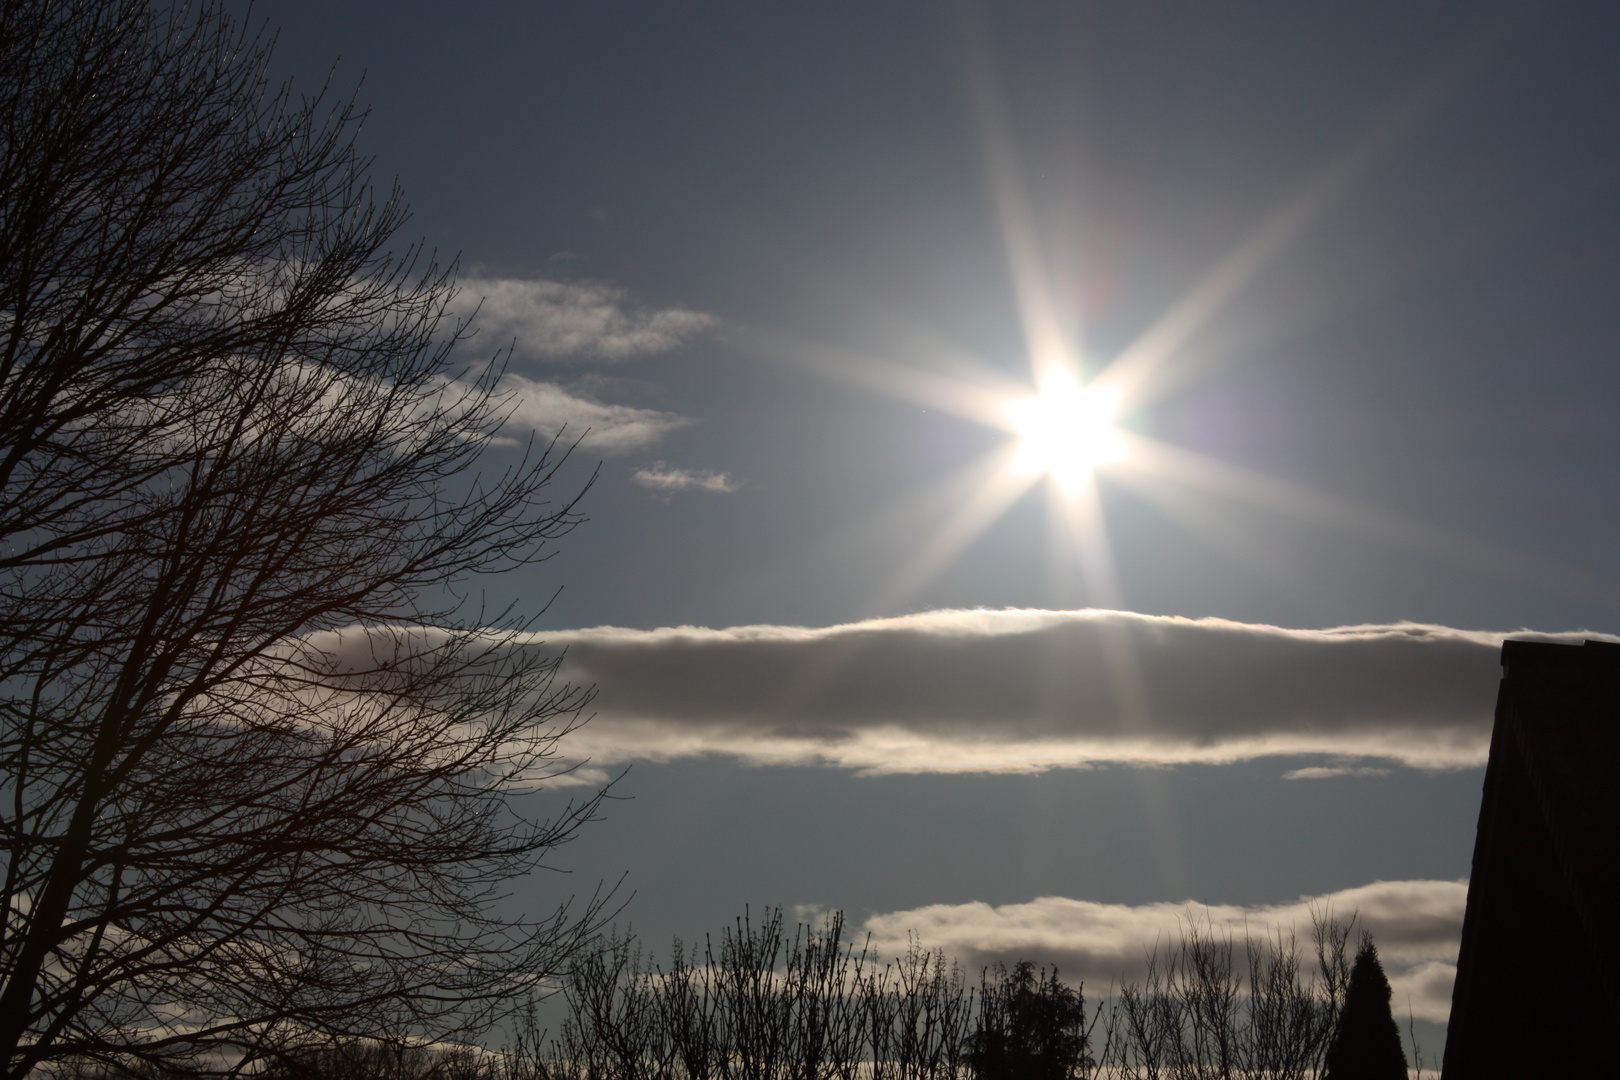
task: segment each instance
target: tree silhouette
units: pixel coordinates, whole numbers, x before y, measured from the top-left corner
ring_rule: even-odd
[[[1010,974],[1001,964],[982,978],[979,1024],[972,1037],[968,1060],[975,1076],[983,1080],[1068,1080],[1090,1068],[1084,1001],[1081,991],[1061,983],[1057,969],[1037,971],[1032,961],[1019,961]]]
[[[547,775],[549,756],[589,694],[552,683],[556,662],[531,649],[523,624],[494,614],[462,618],[459,581],[534,561],[578,520],[573,499],[547,501],[557,456],[538,451],[489,476],[471,474],[507,412],[495,360],[463,368],[453,359],[464,328],[447,314],[454,274],[393,239],[407,214],[397,190],[378,201],[351,146],[359,113],[267,85],[268,46],[207,2],[154,12],[143,0],[0,0],[0,853],[0,1053],[13,1080],[54,1059],[132,1070],[252,1068],[256,1059],[356,1036],[401,1040],[480,1032],[538,976],[558,969],[593,918],[588,910],[505,918],[490,909],[501,883],[529,871],[593,812],[590,797],[547,821],[525,818],[507,796]]]
[[[1407,1066],[1398,1028],[1392,1014],[1390,1003],[1392,992],[1370,935],[1364,933],[1352,968],[1343,1006],[1334,1035],[1325,1057],[1324,1080],[1407,1080]]]

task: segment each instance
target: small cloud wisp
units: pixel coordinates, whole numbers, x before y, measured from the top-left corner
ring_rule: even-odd
[[[646,467],[636,470],[632,478],[638,485],[648,488],[665,498],[682,491],[695,490],[717,493],[733,493],[739,490],[739,485],[728,473],[673,467],[662,461],[658,461]]]
[[[510,394],[507,427],[532,430],[548,439],[561,433],[566,441],[583,435],[582,448],[587,452],[608,455],[622,455],[642,450],[661,441],[665,435],[693,424],[694,420],[669,412],[600,402],[555,383],[531,380],[519,375],[508,374],[501,381],[501,388]]]
[[[515,342],[513,355],[519,359],[556,362],[602,361],[613,362],[660,354],[682,346],[719,324],[715,316],[682,307],[655,309],[633,304],[626,289],[600,282],[574,282],[466,275],[459,280],[454,310],[464,318],[472,318],[479,331],[479,341],[502,347]]]

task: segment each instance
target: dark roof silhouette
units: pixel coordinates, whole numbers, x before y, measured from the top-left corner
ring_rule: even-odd
[[[1589,641],[1579,646],[1507,640],[1479,822],[1443,1068],[1444,1080],[1552,1075],[1611,1076],[1620,1039],[1620,645]]]

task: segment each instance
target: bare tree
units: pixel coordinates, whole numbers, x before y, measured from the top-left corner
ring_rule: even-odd
[[[378,200],[352,147],[356,110],[267,84],[268,45],[209,4],[155,12],[142,0],[0,0],[0,851],[0,1042],[12,1080],[56,1059],[121,1068],[236,1069],[322,1041],[362,1036],[397,1040],[480,1030],[539,975],[557,969],[595,917],[596,905],[507,920],[489,902],[593,813],[591,797],[544,821],[518,814],[510,793],[547,776],[556,740],[573,724],[589,693],[553,683],[556,662],[527,648],[523,624],[497,612],[462,615],[466,581],[540,559],[577,522],[576,497],[547,501],[560,456],[544,445],[493,477],[472,471],[504,419],[499,362],[456,366],[465,328],[446,313],[455,278],[416,246],[390,247],[407,214],[397,190]]]
[[[984,985],[996,994],[986,1016],[983,998],[967,985],[962,968],[912,939],[906,953],[885,964],[846,938],[843,912],[832,912],[815,927],[799,925],[790,939],[781,908],[767,908],[757,921],[746,914],[703,949],[701,963],[676,940],[668,969],[647,963],[629,935],[600,938],[577,957],[563,983],[568,1012],[558,1038],[547,1043],[531,1013],[508,1064],[510,1080],[959,1080],[975,1076],[1025,1075],[1016,1069],[1033,1058],[1047,1066],[1039,1075],[1068,1076],[1085,1067],[1086,1031],[1070,1031],[1069,1021],[1080,1006],[1079,990],[1063,987],[1055,972],[1035,983],[988,977]],[[969,1060],[993,1037],[998,1045],[993,1068]]]
[[[1346,942],[1355,918],[1342,923],[1328,910],[1313,911],[1313,938],[1318,970],[1314,979],[1302,973],[1297,941],[1279,930],[1272,938],[1245,936],[1248,988],[1245,994],[1232,940],[1189,921],[1178,944],[1149,952],[1144,982],[1125,985],[1109,1018],[1103,1062],[1105,1075],[1133,1080],[1231,1080],[1236,1077],[1299,1080],[1320,1075],[1325,1054],[1343,1006],[1350,969],[1346,959]]]

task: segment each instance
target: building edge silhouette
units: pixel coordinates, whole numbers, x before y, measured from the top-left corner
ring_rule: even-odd
[[[1503,667],[1484,786],[1443,1064],[1443,1080],[1560,1075],[1612,1075],[1620,1045],[1620,644],[1590,641],[1578,646],[1508,639],[1502,647]]]

